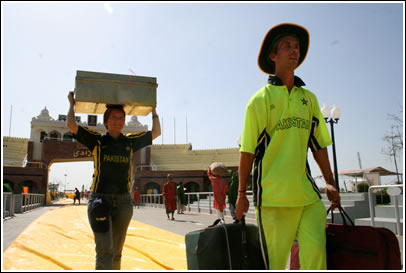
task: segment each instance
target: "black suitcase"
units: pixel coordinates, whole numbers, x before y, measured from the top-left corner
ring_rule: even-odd
[[[241,223],[223,224],[218,225],[218,220],[210,227],[200,230],[189,232],[185,237],[188,270],[262,270],[266,269],[260,245],[258,227],[252,224],[245,224],[244,218]]]

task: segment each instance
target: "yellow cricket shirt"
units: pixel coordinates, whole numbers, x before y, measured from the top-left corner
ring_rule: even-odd
[[[133,168],[132,159],[134,152],[144,147],[152,144],[152,135],[150,131],[146,132],[142,131],[138,133],[125,136],[121,133],[118,139],[114,139],[108,134],[102,135],[85,127],[79,126],[78,133],[74,137],[91,151],[94,159],[94,169],[93,180],[91,188],[92,192],[111,194],[117,194],[129,192],[130,188]]]
[[[261,89],[251,97],[246,108],[246,112],[241,142],[240,152],[255,154],[253,170],[253,176],[254,205],[260,207],[290,207],[310,205],[320,198],[320,192],[310,173],[310,169],[307,160],[307,154],[308,148],[314,151],[324,148],[332,143],[326,124],[320,110],[316,96],[311,92],[303,87],[304,83],[301,79],[295,76],[295,82],[290,94],[287,88],[277,76],[270,76],[268,84]]]

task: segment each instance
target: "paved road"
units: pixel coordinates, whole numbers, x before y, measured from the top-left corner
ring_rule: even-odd
[[[197,230],[202,229],[212,224],[216,219],[216,215],[214,214],[192,212],[185,211],[184,214],[177,214],[176,211],[174,215],[175,221],[168,220],[164,208],[139,207],[141,209],[134,209],[133,219],[150,225],[155,226],[180,235],[184,236],[189,232]],[[225,220],[226,223],[232,223],[233,221],[231,217],[226,215]],[[256,219],[246,219],[246,222],[249,223],[256,224]]]
[[[3,219],[2,228],[2,245],[3,253],[10,245],[18,236],[21,233],[27,228],[29,224],[42,215],[51,209],[56,209],[54,208],[58,207],[62,205],[51,205],[47,206],[40,207],[20,214],[15,214],[15,216]]]
[[[142,222],[183,236],[192,231],[202,229],[212,224],[216,218],[215,214],[191,212],[186,211],[184,214],[177,214],[175,211],[175,221],[168,220],[164,209],[160,208],[146,207],[142,206],[139,208],[134,208],[133,220]],[[2,247],[4,252],[19,235],[19,234],[23,232],[28,225],[43,214],[52,209],[62,206],[67,204],[57,204],[40,207],[35,209],[21,214],[15,214],[15,216],[7,219],[3,219],[2,232]],[[248,218],[246,220],[247,223],[256,224],[256,220]],[[226,215],[225,218],[226,223],[232,223],[231,217]],[[403,243],[401,246],[401,254],[403,259]],[[81,206],[88,206],[83,200]],[[400,241],[404,238],[401,236]]]
[[[139,208],[134,208],[133,220],[142,222],[183,236],[192,231],[202,229],[212,224],[216,218],[215,214],[191,212],[186,211],[184,214],[178,214],[175,212],[174,221],[168,220],[164,209],[160,208],[146,207],[142,206]],[[19,234],[23,232],[28,225],[43,214],[50,210],[65,204],[56,204],[54,205],[49,205],[37,208],[33,210],[20,214],[15,214],[15,216],[7,219],[3,219],[2,232],[3,253],[8,248],[13,241],[17,238]],[[229,216],[225,216],[226,223],[232,223],[232,218]],[[246,222],[249,223],[256,224],[255,219],[247,219]],[[87,205],[82,201],[81,207]]]

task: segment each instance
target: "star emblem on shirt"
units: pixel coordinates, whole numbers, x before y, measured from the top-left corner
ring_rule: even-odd
[[[307,105],[308,101],[304,98],[300,101],[302,101],[303,105]]]

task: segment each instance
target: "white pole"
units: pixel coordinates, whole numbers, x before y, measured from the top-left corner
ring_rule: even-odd
[[[187,119],[187,115],[186,117],[186,144],[188,144],[188,128]]]
[[[174,116],[174,144],[176,144],[176,121]]]
[[[11,135],[11,129],[12,115],[12,104],[11,106],[10,120],[9,127],[9,138]]]
[[[161,129],[162,134],[161,139],[162,137],[162,146],[163,144],[164,133],[163,128],[164,130],[163,124],[164,120],[162,116],[162,127],[161,125],[162,131]]]

